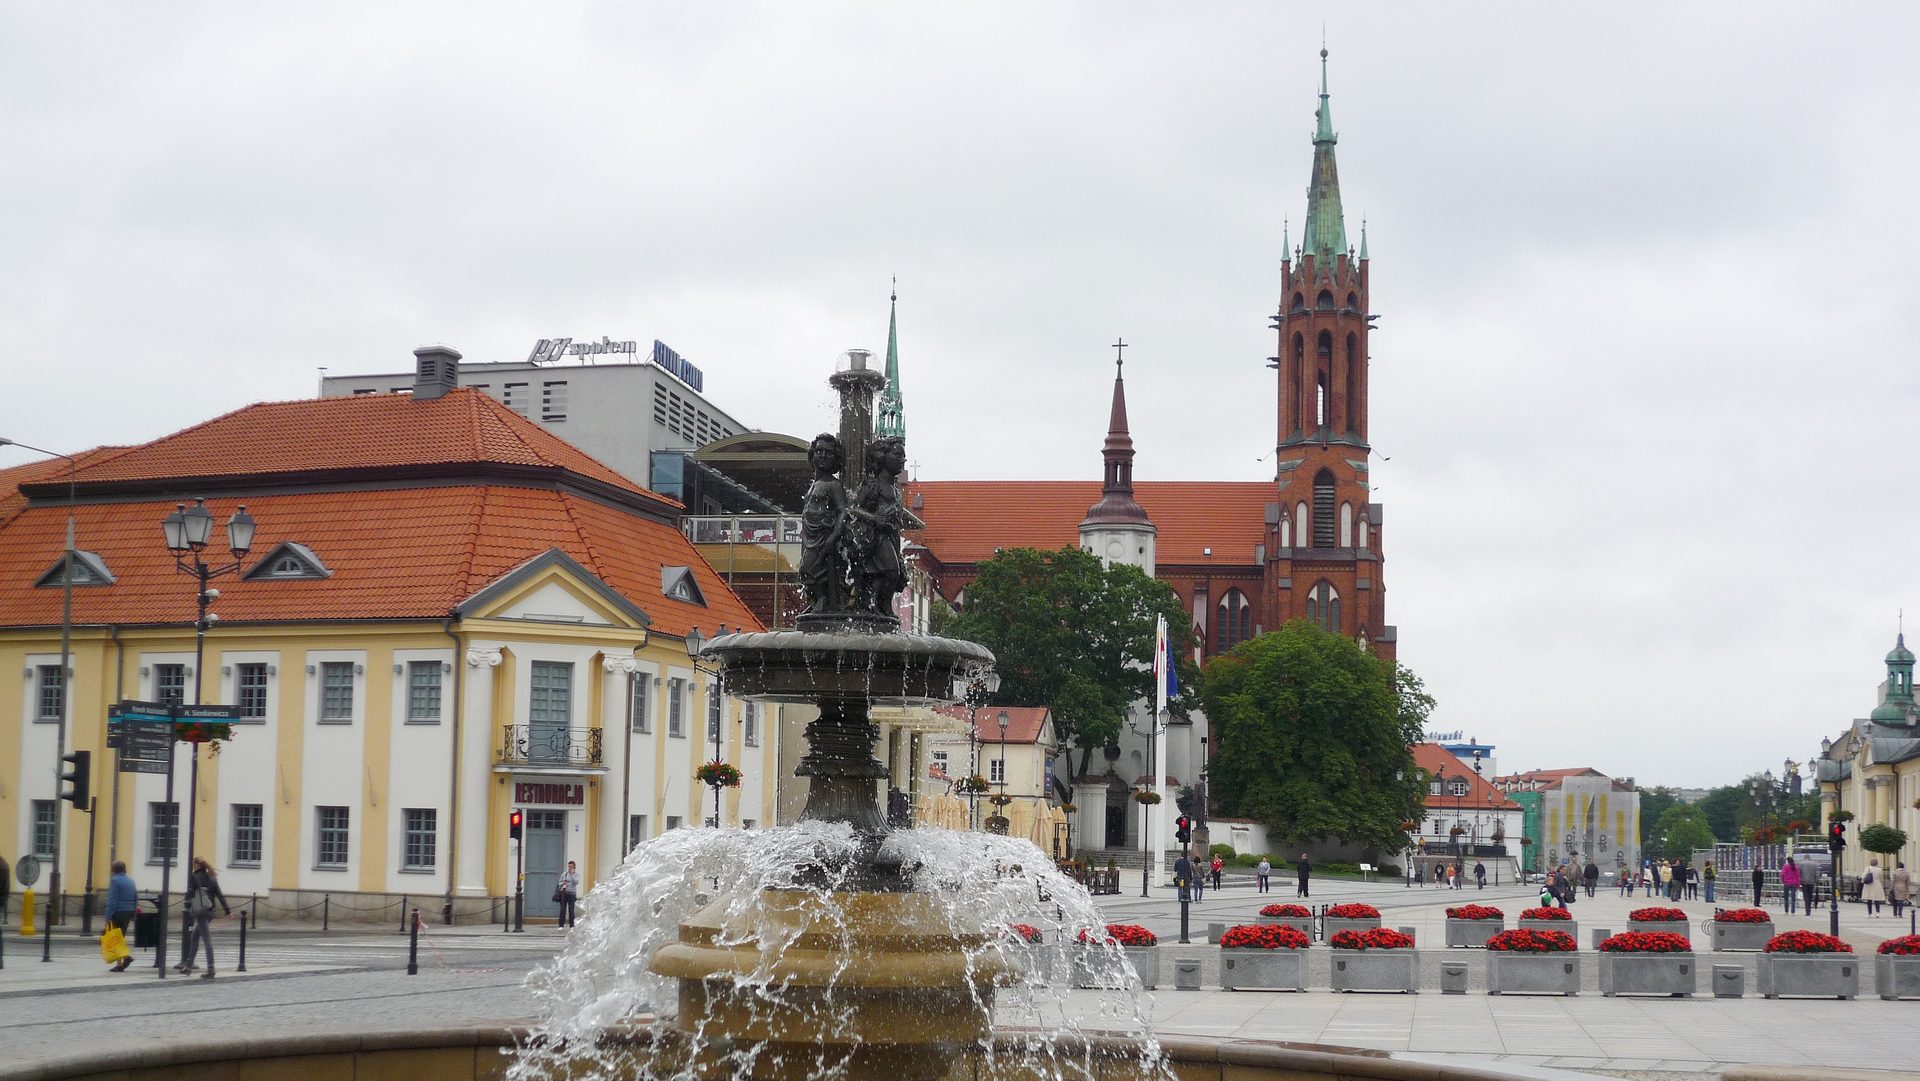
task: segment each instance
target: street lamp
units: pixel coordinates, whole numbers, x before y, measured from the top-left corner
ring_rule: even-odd
[[[1006,794],[1006,770],[1005,753],[1010,716],[1005,709],[998,711],[997,724],[999,732],[999,775],[997,796],[994,802],[996,809],[994,816],[988,820],[988,831],[1004,835],[1009,832],[1010,822],[1007,812],[1010,801]]]
[[[215,578],[238,572],[252,547],[256,525],[243,504],[228,519],[227,528],[230,562],[209,565],[202,556],[211,539],[214,517],[202,498],[196,498],[192,506],[182,503],[161,522],[166,546],[176,559],[176,571],[191,576],[196,580],[195,660],[192,705],[202,705],[201,688],[204,678],[204,646],[207,630],[219,617],[208,609],[220,593],[208,584]],[[196,834],[199,741],[192,742],[186,864],[190,893]],[[191,928],[190,915],[182,902],[182,957],[184,961]],[[175,825],[177,837],[178,819],[176,814]]]
[[[71,711],[71,645],[73,578],[76,533],[75,520],[77,461],[72,456],[0,437],[0,446],[9,445],[64,460],[68,463],[68,483],[65,543],[62,565],[62,616],[60,662],[61,711],[56,721],[55,794],[48,890],[49,906],[47,943],[43,946],[43,961],[50,962],[51,926],[63,907],[61,895],[61,833],[62,815],[58,808],[66,755],[67,718]],[[82,933],[90,931],[91,860],[87,870],[89,882]]]
[[[987,669],[954,678],[951,696],[968,708],[969,764],[967,791],[969,806],[969,830],[979,829],[977,810],[978,793],[970,782],[979,773],[977,723],[977,711],[1000,688],[1000,678],[996,670]]]
[[[708,727],[713,746],[713,763],[722,761],[722,734],[725,708],[723,674],[719,669],[703,666],[699,662],[707,643],[696,625],[689,628],[684,640],[687,656],[695,669],[709,676],[713,681],[708,688]],[[714,798],[713,828],[719,829],[722,823],[721,800],[722,785],[712,785]],[[716,637],[723,637],[730,633],[723,622],[716,631]]]
[[[1156,747],[1158,736],[1168,727],[1161,721],[1160,712],[1156,709],[1152,720],[1144,732],[1129,718],[1127,727],[1137,735],[1144,735],[1147,746],[1148,777],[1153,791],[1161,787],[1161,778],[1156,761]],[[1141,803],[1141,840],[1143,855],[1142,878],[1142,897],[1149,897],[1149,877],[1152,870],[1151,827],[1152,804]]]

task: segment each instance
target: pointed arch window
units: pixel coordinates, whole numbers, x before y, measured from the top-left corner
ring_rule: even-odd
[[[1335,480],[1331,472],[1323,467],[1315,477],[1313,487],[1313,519],[1312,548],[1334,548],[1337,536]]]
[[[1296,503],[1294,522],[1294,542],[1296,547],[1304,548],[1309,546],[1309,517],[1308,504],[1303,501]]]
[[[1231,588],[1223,595],[1216,608],[1215,618],[1214,653],[1224,653],[1243,641],[1252,637],[1251,605],[1244,594],[1236,588]]]
[[[1341,629],[1341,604],[1339,594],[1330,582],[1323,579],[1316,583],[1308,593],[1305,613],[1307,620],[1337,634]]]
[[[1368,549],[1370,544],[1370,524],[1367,518],[1363,513],[1359,522],[1358,541],[1358,547],[1363,550]]]
[[[1344,362],[1344,396],[1341,403],[1345,421],[1344,428],[1349,433],[1355,433],[1358,429],[1356,418],[1356,389],[1359,364],[1357,353],[1357,337],[1350,333],[1346,338]]]
[[[1303,376],[1305,347],[1303,335],[1296,333],[1293,338],[1293,347],[1290,362],[1289,378],[1291,391],[1291,404],[1293,411],[1293,430],[1297,432],[1304,429],[1305,405],[1303,398]]]
[[[1292,548],[1291,525],[1288,515],[1283,509],[1278,516],[1279,548]]]
[[[1352,547],[1353,537],[1353,508],[1351,503],[1342,503],[1339,512],[1339,547],[1344,548]]]
[[[1336,306],[1335,296],[1329,291],[1323,289],[1316,298],[1315,306],[1317,311],[1334,311]]]

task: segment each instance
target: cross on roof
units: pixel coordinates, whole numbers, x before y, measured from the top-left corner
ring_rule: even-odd
[[[1116,351],[1116,368],[1122,366],[1124,362],[1123,355],[1123,351],[1127,344],[1123,338],[1118,340],[1113,344]]]

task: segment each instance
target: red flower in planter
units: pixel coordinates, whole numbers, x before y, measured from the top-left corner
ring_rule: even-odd
[[[1272,904],[1265,906],[1259,911],[1259,915],[1265,917],[1306,918],[1311,917],[1311,911],[1305,906],[1289,903],[1283,904]]]
[[[1117,944],[1126,947],[1145,947],[1157,945],[1157,936],[1140,925],[1132,924],[1106,924],[1104,935],[1099,935],[1091,928],[1084,928],[1078,931],[1077,940],[1084,943],[1100,942]]]
[[[1537,907],[1523,910],[1520,914],[1522,920],[1570,921],[1572,917],[1568,910],[1560,908],[1553,908]]]
[[[1772,922],[1770,913],[1762,908],[1747,908],[1722,910],[1715,913],[1714,918],[1715,923],[1739,923],[1752,924]]]
[[[1385,928],[1375,928],[1364,931],[1342,931],[1335,934],[1330,943],[1333,948],[1352,950],[1385,949],[1410,949],[1414,947],[1414,938],[1396,930]]]
[[[1041,942],[1041,933],[1037,928],[1030,925],[1019,923],[1011,923],[1003,926],[1003,931],[1030,944]]]
[[[1380,912],[1374,906],[1362,903],[1345,903],[1331,906],[1326,912],[1327,917],[1337,919],[1349,919],[1380,918]]]
[[[1627,932],[1614,935],[1602,942],[1599,948],[1602,952],[1629,953],[1692,953],[1690,942],[1686,937],[1669,932]]]
[[[1637,922],[1685,922],[1688,917],[1682,909],[1670,907],[1660,907],[1656,906],[1632,910],[1629,915],[1629,920]]]
[[[1573,952],[1577,950],[1577,941],[1566,932],[1554,930],[1514,929],[1497,933],[1486,941],[1486,948],[1495,951],[1532,953]]]
[[[1853,947],[1837,937],[1820,932],[1797,930],[1774,935],[1765,946],[1765,953],[1795,953],[1799,954],[1822,953],[1853,953]]]
[[[1310,940],[1306,934],[1294,928],[1283,925],[1239,925],[1230,928],[1223,934],[1218,944],[1222,949],[1304,949],[1310,945]]]
[[[1903,956],[1920,956],[1920,935],[1906,935],[1883,941],[1877,949],[1877,953]]]
[[[1451,919],[1468,920],[1499,920],[1504,918],[1504,913],[1499,908],[1476,904],[1467,905],[1446,908],[1446,916]]]

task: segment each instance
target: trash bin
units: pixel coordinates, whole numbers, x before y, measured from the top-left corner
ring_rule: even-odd
[[[1201,961],[1197,958],[1180,958],[1175,960],[1175,989],[1198,991],[1201,985]]]
[[[1712,969],[1712,988],[1714,998],[1741,998],[1744,994],[1745,964],[1713,964]]]
[[[1441,966],[1441,989],[1444,994],[1464,994],[1467,989],[1467,964],[1463,961],[1442,961]]]
[[[148,949],[156,947],[160,940],[160,914],[156,911],[140,910],[135,913],[132,924],[133,934],[132,946],[135,948]]]

